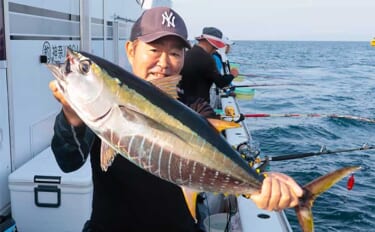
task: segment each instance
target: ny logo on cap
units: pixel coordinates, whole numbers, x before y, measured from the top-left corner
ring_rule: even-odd
[[[167,27],[175,27],[174,21],[175,19],[175,15],[174,17],[173,12],[170,12],[169,16],[168,13],[169,12],[164,12],[162,15],[162,20],[163,18],[162,24],[163,24],[167,23]]]

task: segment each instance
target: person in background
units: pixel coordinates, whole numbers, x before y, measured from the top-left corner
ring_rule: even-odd
[[[198,98],[200,98],[210,103],[210,89],[213,83],[218,87],[222,88],[229,85],[234,78],[233,74],[227,74],[221,75],[218,70],[212,55],[218,49],[225,47],[225,43],[222,39],[223,34],[220,30],[214,27],[204,27],[201,35],[195,39],[199,42],[186,52],[185,63],[181,72],[182,78],[179,84],[180,93],[180,97],[184,103],[188,103]]]
[[[213,57],[216,63],[217,68],[222,75],[227,74],[231,74],[235,77],[237,77],[239,73],[237,68],[232,68],[228,59],[228,57],[227,57],[231,49],[231,46],[234,45],[234,42],[227,37],[225,35],[223,38],[224,44],[225,42],[225,47],[217,50],[217,51],[213,53]]]
[[[231,67],[230,63],[227,56],[231,49],[231,46],[235,43],[228,38],[229,37],[224,36],[223,39],[225,46],[226,47],[218,49],[215,53],[214,51],[213,55],[212,55],[215,61],[218,71],[223,75],[227,75],[232,74],[236,78],[239,74],[238,69],[236,68]],[[233,89],[231,90],[230,88],[226,90],[227,95],[234,96],[236,96]],[[229,86],[232,86],[232,83],[230,83]]]
[[[55,82],[51,82],[50,87],[54,96],[62,105],[62,111],[57,115],[54,127],[54,133],[51,144],[58,165],[65,172],[71,172],[77,170],[89,159],[91,164],[94,192],[93,190],[92,213],[90,219],[84,226],[83,231],[87,232],[120,231],[200,231],[186,204],[182,191],[180,187],[155,176],[138,167],[122,156],[117,155],[109,169],[105,173],[100,166],[100,150],[101,140],[89,129],[72,109],[58,90]],[[158,7],[144,11],[132,27],[130,39],[126,44],[126,51],[133,73],[140,78],[147,80],[153,80],[179,74],[184,64],[185,49],[190,47],[187,37],[187,30],[183,19],[172,9],[165,7]],[[270,210],[276,210],[295,206],[302,190],[293,179],[280,173],[269,173],[262,186],[261,192],[253,194],[251,198],[259,207]]]

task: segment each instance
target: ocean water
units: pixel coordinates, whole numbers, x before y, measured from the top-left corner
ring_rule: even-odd
[[[294,113],[305,114],[309,113],[351,115],[375,119],[375,47],[371,47],[368,42],[303,42],[237,41],[229,55],[230,60],[239,64],[240,73],[252,75],[237,83],[271,84],[276,86],[256,87],[253,100],[239,100],[242,113],[260,113],[277,114]],[[316,231],[375,231],[375,154],[375,150],[368,150],[311,157],[292,160],[271,162],[271,170],[285,173],[293,177],[302,185],[307,183],[319,176],[345,166],[359,165],[363,168],[355,174],[355,186],[350,192],[346,187],[348,178],[343,179],[316,199],[313,209]],[[359,148],[365,143],[375,146],[375,123],[363,122],[358,120],[323,117],[312,118],[306,117],[287,118],[283,117],[271,117],[267,118],[247,118],[246,122],[263,155],[274,156],[307,152],[318,152],[323,145],[329,150]],[[294,231],[301,231],[293,209],[286,209],[286,213]],[[288,83],[300,85],[283,85]]]

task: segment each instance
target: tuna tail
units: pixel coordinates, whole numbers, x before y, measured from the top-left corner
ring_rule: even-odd
[[[326,175],[320,177],[305,185],[303,188],[305,190],[304,194],[301,198],[299,204],[295,208],[296,214],[298,218],[299,223],[301,227],[304,232],[314,232],[314,225],[312,211],[311,209],[313,205],[315,199],[322,193],[327,190],[331,187],[336,183],[349,174],[361,168],[357,166],[353,166],[351,167],[347,167],[339,169]]]

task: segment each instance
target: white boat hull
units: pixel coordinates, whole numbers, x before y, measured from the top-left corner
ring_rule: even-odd
[[[237,199],[238,215],[236,215],[239,219],[232,220],[232,223],[239,223],[240,227],[237,225],[232,225],[232,228],[236,228],[235,231],[241,231],[245,232],[256,231],[289,232],[292,231],[291,227],[285,215],[284,211],[278,212],[262,210],[255,205],[252,200],[239,196]],[[242,127],[238,128],[228,129],[224,132],[228,143],[234,147],[247,142],[249,146],[253,146],[251,134],[247,126],[245,120],[241,122]],[[235,97],[223,95],[217,97],[214,107],[220,107],[224,113],[226,107],[234,108],[234,117],[225,119],[234,121],[238,120],[241,112]],[[216,91],[212,91],[213,94]],[[215,97],[211,98],[215,100]]]

